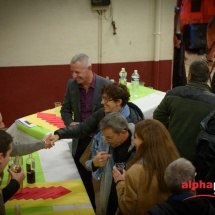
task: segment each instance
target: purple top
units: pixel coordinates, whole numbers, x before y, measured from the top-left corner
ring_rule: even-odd
[[[83,85],[79,85],[80,97],[81,113],[81,122],[82,122],[89,117],[92,113],[92,103],[94,92],[96,82],[95,75],[93,72],[93,80],[88,90],[88,92],[86,92],[86,90],[81,86]]]

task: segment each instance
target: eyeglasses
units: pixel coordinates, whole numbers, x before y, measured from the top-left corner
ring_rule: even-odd
[[[107,142],[111,142],[113,139],[113,137],[106,137],[102,135],[102,139]]]
[[[103,99],[105,103],[108,103],[109,101],[113,101],[113,99],[107,98],[103,96],[102,97],[102,101]]]

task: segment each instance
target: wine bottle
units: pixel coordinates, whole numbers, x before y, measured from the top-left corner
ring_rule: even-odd
[[[27,178],[27,183],[35,183],[35,160],[32,156],[32,154],[29,154],[29,158],[26,160],[26,164]]]

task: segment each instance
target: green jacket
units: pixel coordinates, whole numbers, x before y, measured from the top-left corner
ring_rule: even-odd
[[[215,109],[215,94],[210,93],[208,85],[203,83],[190,81],[186,86],[182,86],[174,88],[168,92],[160,104],[155,110],[153,114],[153,118],[158,120],[164,124],[168,130],[181,156],[191,161],[195,164],[196,158],[196,152],[195,148],[196,140],[197,136],[200,131],[200,123],[211,111]]]

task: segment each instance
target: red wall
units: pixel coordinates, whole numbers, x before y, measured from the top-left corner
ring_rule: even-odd
[[[8,128],[16,119],[44,110],[49,109],[54,107],[54,101],[63,101],[65,91],[67,82],[71,75],[69,69],[69,65],[54,65],[52,66],[33,66],[11,67],[0,67],[0,111],[2,114],[4,123]],[[145,82],[145,86],[151,86],[162,91],[166,91],[171,88],[172,60],[168,60],[166,61],[160,61],[156,63],[152,61],[148,62],[116,63],[99,65],[94,63],[93,67],[93,71],[104,77],[108,76],[118,82],[118,74],[122,67],[125,67],[128,74],[128,82],[134,69],[138,69],[140,76],[140,80]],[[156,70],[156,77],[154,77],[154,70]]]
[[[8,128],[17,118],[19,118],[40,111],[51,108],[53,108],[55,101],[62,101],[66,87],[67,80],[71,77],[70,74],[68,65],[63,65],[61,66],[43,66],[9,67],[1,67],[0,70],[0,111],[3,117],[3,121]]]
[[[94,70],[96,73],[101,75],[104,77],[109,76],[110,79],[114,79],[116,81],[120,80],[119,79],[119,75],[118,77],[119,72],[123,66],[125,68],[128,74],[128,79],[129,83],[131,80],[131,76],[134,70],[136,69],[140,75],[140,81],[145,82],[145,86],[151,86],[158,90],[165,91],[171,89],[172,79],[172,60],[162,60],[164,61],[153,62],[155,61],[133,62],[109,64],[102,64],[100,68],[98,64],[93,66]],[[155,76],[158,76],[158,80],[157,80]],[[102,73],[98,71],[101,69]]]

